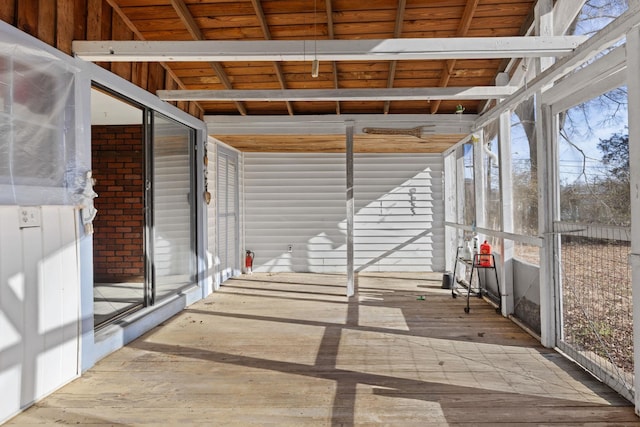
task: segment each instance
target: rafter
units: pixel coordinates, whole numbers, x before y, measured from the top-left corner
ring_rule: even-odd
[[[182,62],[293,61],[304,61],[308,59],[309,46],[315,46],[316,57],[322,61],[430,60],[445,59],[489,59],[523,57],[550,57],[563,56],[570,53],[586,40],[586,36],[521,36],[517,37],[476,37],[415,39],[383,39],[327,40],[308,41],[303,40],[237,41],[78,41],[73,41],[73,50],[76,56],[89,61],[122,62],[177,61]]]
[[[171,3],[174,9],[184,24],[187,30],[195,41],[200,41],[206,40],[195,20],[183,0],[170,0]],[[222,66],[216,62],[210,62],[211,69],[213,69],[222,85],[228,90],[234,89],[233,88],[232,84]],[[235,104],[237,109],[242,115],[246,115],[247,113],[245,106],[241,103],[236,101]]]
[[[467,33],[479,2],[479,0],[467,0],[464,11],[457,30],[456,37],[464,37]],[[446,60],[442,68],[441,77],[438,85],[445,88],[448,84],[456,64],[456,59]],[[437,101],[431,104],[431,113],[433,114],[437,113],[440,105],[440,101]]]
[[[115,0],[106,0],[107,3],[112,9],[120,18],[134,35],[140,40],[144,41],[146,39],[142,34],[132,22],[124,13],[116,2]],[[166,63],[160,62],[160,66],[168,73],[177,84],[179,88],[186,89],[186,87],[181,80]],[[204,110],[199,104],[195,104],[200,111],[204,112]]]
[[[272,40],[272,38],[268,24],[262,8],[260,0],[251,0],[254,9],[259,22],[264,34],[266,40]],[[281,67],[278,62],[274,62],[273,64],[276,75],[282,89],[287,89],[286,81]],[[288,101],[286,101],[286,106],[289,114],[293,116],[294,112],[291,103]]]
[[[396,19],[394,29],[394,38],[399,38],[402,32],[402,28],[404,20],[404,14],[406,6],[406,0],[399,0],[399,2],[396,14]],[[392,88],[394,84],[395,76],[397,65],[397,61],[391,61],[389,66],[389,70],[387,82],[387,88]],[[390,109],[390,101],[386,100],[384,104],[383,110],[384,114],[388,114]]]

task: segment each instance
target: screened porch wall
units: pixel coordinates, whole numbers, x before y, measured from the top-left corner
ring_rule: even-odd
[[[346,163],[344,154],[298,154],[244,153],[245,249],[255,252],[254,271],[261,272],[290,271],[299,272],[346,273],[346,218],[345,185]],[[444,205],[442,191],[442,158],[438,155],[402,155],[356,154],[354,158],[355,177],[355,271],[381,272],[386,271],[444,271]]]

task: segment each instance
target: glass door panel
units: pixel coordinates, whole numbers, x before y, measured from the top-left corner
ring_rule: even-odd
[[[98,196],[93,200],[98,213],[93,222],[94,325],[99,328],[145,305],[144,208],[144,144],[145,138],[143,109],[94,85],[91,93],[92,177],[95,181],[94,189]]]
[[[158,113],[154,113],[153,122],[152,161],[152,259],[154,294],[154,301],[160,300],[196,282],[196,267],[193,198],[192,155],[195,133],[191,128],[171,120]]]

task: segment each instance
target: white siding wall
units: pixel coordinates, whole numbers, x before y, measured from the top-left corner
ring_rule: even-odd
[[[216,224],[217,240],[216,251],[216,259],[218,275],[217,282],[221,283],[241,273],[239,239],[240,205],[239,201],[240,173],[239,156],[237,152],[219,143],[217,150],[216,193],[216,207],[217,213]]]
[[[53,206],[33,208],[40,218],[38,227],[20,228],[21,221],[20,208],[16,206],[0,206],[0,395],[0,423],[37,399],[42,397],[76,377],[78,372],[80,278],[78,261],[77,212],[73,207]]]
[[[346,271],[345,166],[345,154],[292,154],[246,153],[244,157],[245,247],[257,253],[253,271],[284,271],[342,273]],[[361,154],[355,156],[355,264],[358,271],[442,271],[444,267],[444,232],[442,190],[442,158],[438,155],[399,155]]]

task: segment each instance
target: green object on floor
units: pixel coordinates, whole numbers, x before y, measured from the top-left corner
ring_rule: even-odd
[[[419,300],[423,301],[425,300],[425,296],[423,295],[420,296],[416,299]]]

